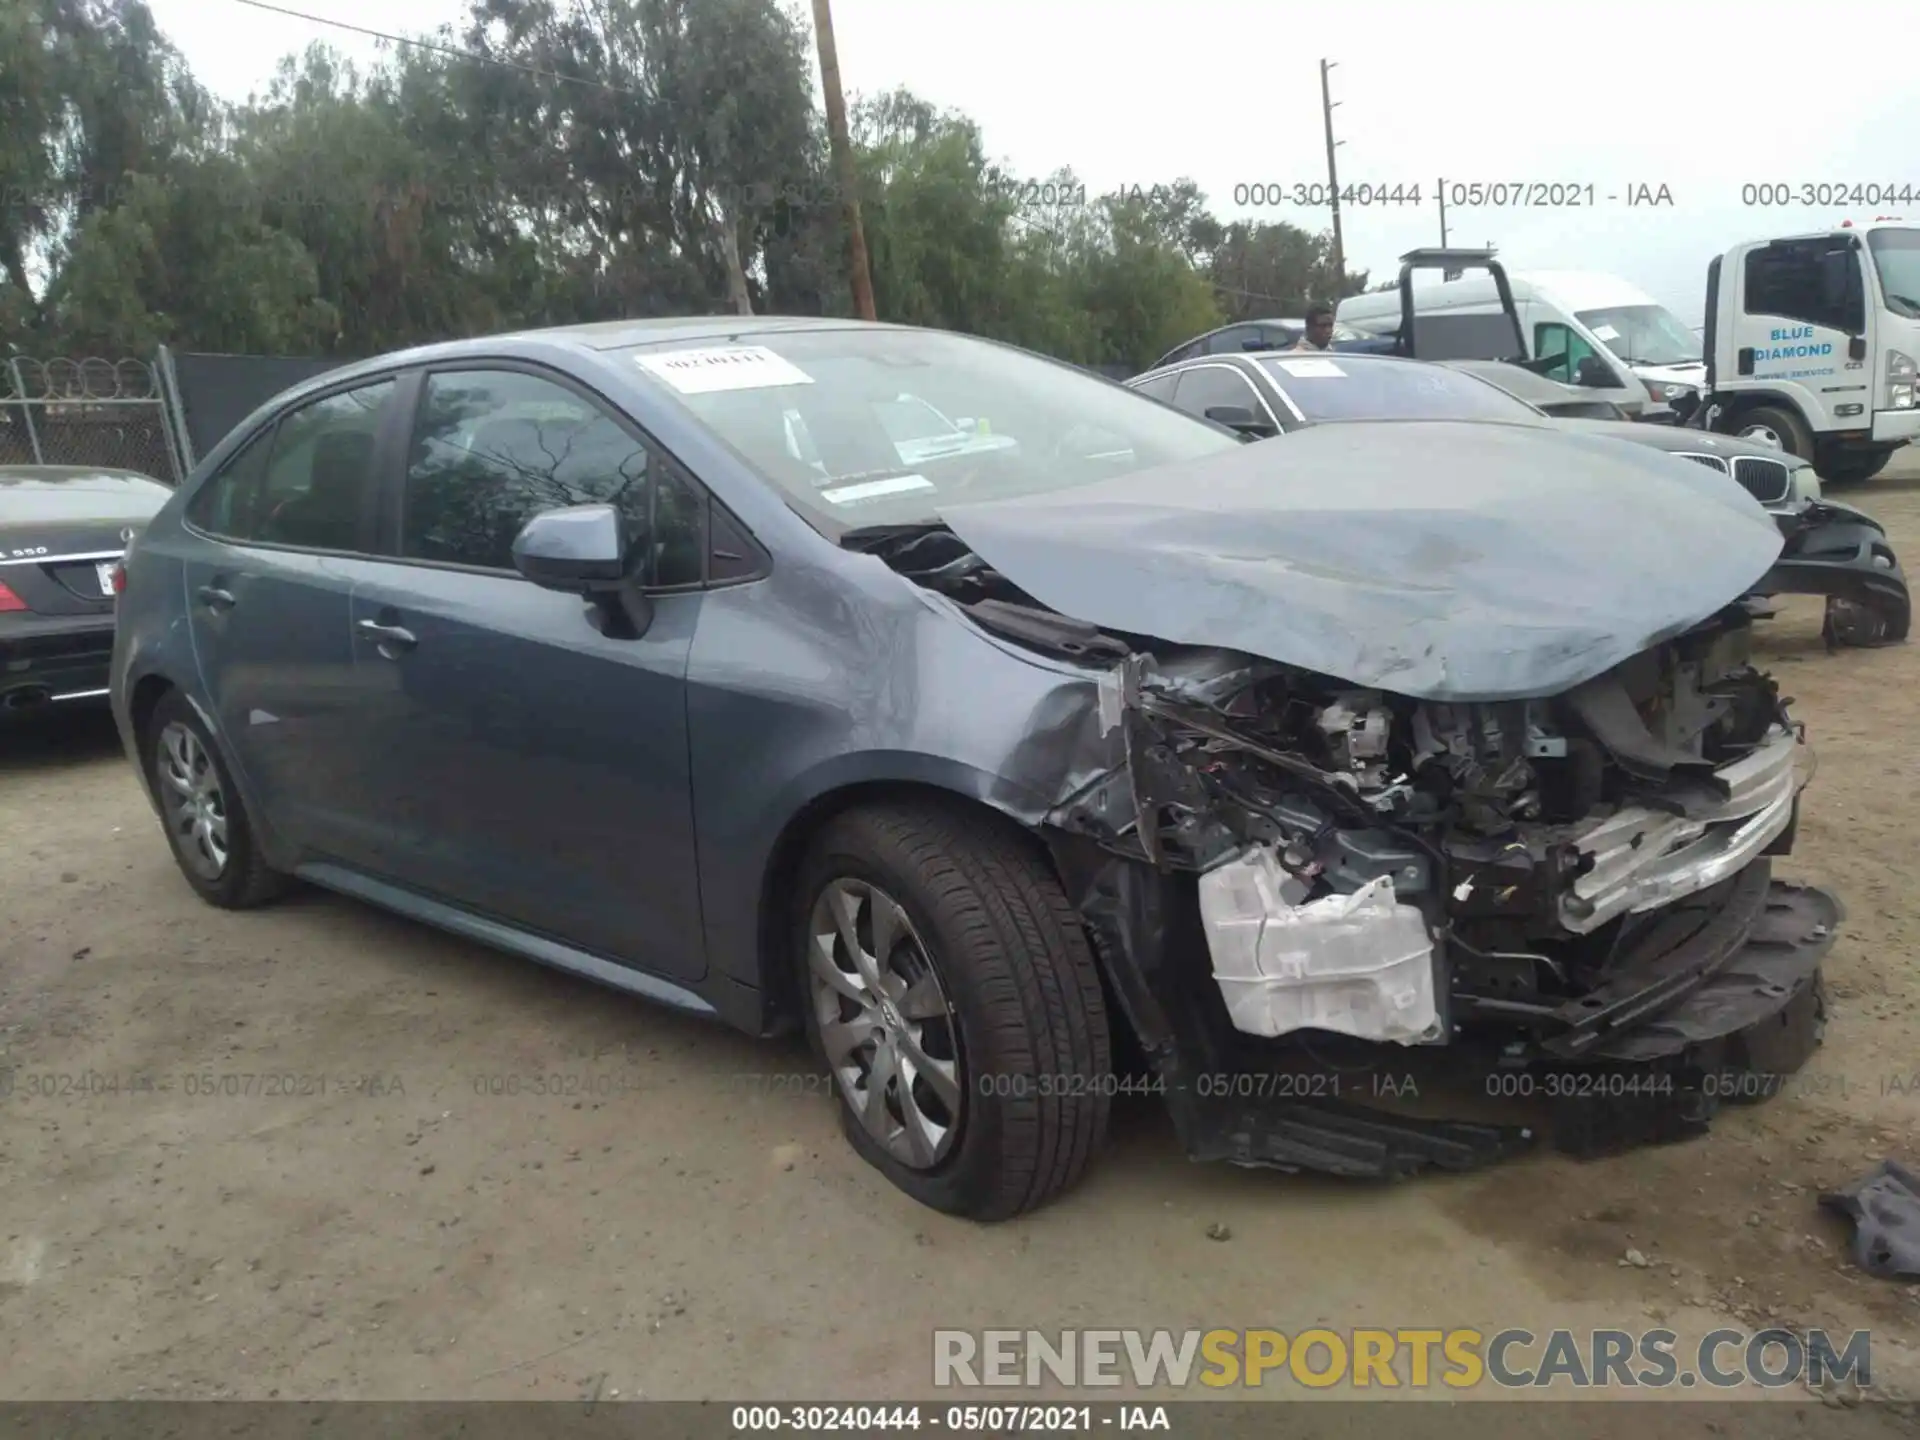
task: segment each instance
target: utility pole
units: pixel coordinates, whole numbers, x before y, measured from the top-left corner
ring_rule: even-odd
[[[851,289],[857,315],[868,322],[876,319],[865,240],[858,200],[857,184],[831,21],[829,0],[812,0],[831,154],[843,202],[843,215],[849,231],[849,257]]]
[[[1330,100],[1329,72],[1336,64],[1323,58],[1320,65],[1328,176],[1332,221],[1332,243],[1336,291],[1343,291],[1346,278],[1335,151],[1337,143],[1333,131],[1332,110],[1336,104]]]

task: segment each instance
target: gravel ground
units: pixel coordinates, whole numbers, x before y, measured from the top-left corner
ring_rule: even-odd
[[[179,876],[103,716],[0,736],[0,1072],[13,1078],[0,1103],[0,1399],[174,1398],[954,1398],[931,1387],[933,1327],[1446,1325],[1704,1330],[1767,1323],[1873,1329],[1876,1389],[1920,1392],[1920,1287],[1865,1278],[1845,1258],[1846,1231],[1813,1198],[1888,1153],[1920,1163],[1920,995],[1913,896],[1920,771],[1908,725],[1920,683],[1920,646],[1826,655],[1815,603],[1770,622],[1765,654],[1809,725],[1822,760],[1787,874],[1833,885],[1850,908],[1831,966],[1828,1043],[1788,1095],[1720,1117],[1704,1139],[1598,1162],[1538,1154],[1485,1173],[1375,1189],[1187,1163],[1153,1099],[1123,1101],[1111,1143],[1087,1184],[1031,1218],[985,1229],[917,1208],[852,1157],[804,1050],[756,1043],[319,892],[240,916],[202,906]],[[1920,462],[1845,494],[1886,521],[1901,554],[1920,558]],[[511,1078],[558,1077],[566,1095],[500,1094]]]

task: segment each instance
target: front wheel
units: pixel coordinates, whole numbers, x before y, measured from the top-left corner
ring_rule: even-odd
[[[1723,422],[1724,428],[1736,437],[1780,449],[1798,458],[1812,461],[1814,449],[1812,435],[1805,423],[1795,411],[1781,407],[1761,406],[1742,412],[1730,422]]]
[[[984,1221],[1002,1220],[1044,1203],[1082,1176],[1105,1133],[1111,1094],[1110,1034],[1096,962],[1079,920],[1037,848],[992,816],[967,814],[956,806],[903,804],[858,809],[832,820],[801,867],[796,919],[808,1035],[832,1071],[844,1131],[858,1153],[904,1192],[936,1209]]]

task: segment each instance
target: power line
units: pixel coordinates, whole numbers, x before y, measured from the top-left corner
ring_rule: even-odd
[[[355,33],[398,45],[404,45],[480,64],[491,64],[547,79],[582,85],[637,99],[648,98],[635,91],[588,78],[568,75],[472,51],[363,27],[348,22],[295,10],[260,0],[234,0],[237,4]]]

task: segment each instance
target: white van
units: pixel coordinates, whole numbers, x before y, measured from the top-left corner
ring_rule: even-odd
[[[1557,362],[1540,372],[1554,379],[1594,390],[1635,418],[1671,420],[1676,400],[1689,407],[1705,383],[1701,338],[1649,295],[1617,277],[1587,271],[1512,272],[1509,283],[1530,358]],[[1455,281],[1416,286],[1414,296],[1421,354],[1435,358],[1510,358],[1511,340],[1495,282],[1490,275],[1473,275]],[[1337,318],[1364,331],[1398,326],[1400,297],[1392,290],[1351,297],[1339,303]]]

